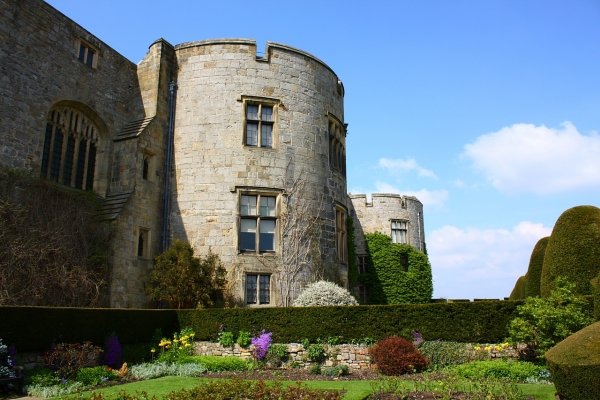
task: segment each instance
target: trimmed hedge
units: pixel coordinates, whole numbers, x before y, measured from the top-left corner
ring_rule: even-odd
[[[523,300],[526,296],[527,276],[523,275],[525,276],[520,276],[517,280],[513,289],[510,294],[509,299],[512,300]]]
[[[345,340],[361,340],[367,337],[379,339],[395,335],[403,335],[413,330],[419,330],[426,340],[445,340],[459,342],[493,343],[502,341],[507,335],[507,325],[516,315],[516,307],[523,303],[516,301],[479,301],[469,302],[364,306],[266,308],[252,308],[177,310],[94,309],[84,308],[0,307],[0,335],[6,344],[16,346],[19,352],[48,350],[52,343],[89,341],[101,346],[107,336],[115,332],[123,345],[151,342],[156,329],[160,329],[165,337],[185,327],[192,327],[196,333],[196,340],[215,340],[220,326],[237,334],[241,330],[257,333],[263,330],[272,331],[276,342],[300,342],[303,338],[313,341],[341,335]]]
[[[181,326],[190,326],[195,330],[197,340],[215,340],[221,324],[225,330],[236,333],[243,330],[255,333],[265,330],[270,331],[277,342],[299,342],[303,339],[316,340],[340,335],[346,340],[370,338],[379,339],[395,335],[402,335],[413,330],[419,330],[426,340],[447,340],[459,342],[474,342],[489,343],[500,342],[507,334],[506,326],[516,315],[515,308],[523,302],[501,301],[479,301],[479,302],[390,305],[378,306],[276,308],[256,308],[179,310],[179,322]]]
[[[6,344],[16,346],[18,352],[37,351],[45,351],[53,344],[62,342],[71,343],[89,341],[99,346],[103,346],[105,339],[113,332],[117,334],[121,344],[130,344],[150,342],[156,329],[161,329],[163,335],[167,335],[180,330],[176,310],[99,309],[89,308],[63,308],[39,307],[0,306],[0,336]]]
[[[596,321],[600,321],[600,272],[595,278],[591,280],[592,289],[593,295],[592,294],[593,298],[594,307],[593,316]]]
[[[555,385],[561,399],[568,400],[600,399],[600,350],[600,322],[597,322],[573,334],[546,352],[545,356]]]
[[[588,295],[592,293],[590,280],[598,275],[600,271],[600,209],[594,206],[577,206],[564,211],[558,219],[554,227],[545,252],[541,278],[541,296],[544,297],[549,295],[553,288],[555,279],[559,276],[564,276],[568,280],[576,284],[576,294]]]
[[[526,277],[525,292],[525,297],[531,297],[540,296],[541,277],[545,253],[550,237],[544,237],[537,242],[532,252]]]

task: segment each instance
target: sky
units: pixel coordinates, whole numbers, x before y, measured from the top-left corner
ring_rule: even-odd
[[[434,298],[464,299],[508,297],[517,278],[526,272],[533,247],[540,238],[549,235],[561,212],[578,205],[600,205],[600,0],[528,0],[312,1],[272,1],[118,0],[48,0],[49,3],[135,63],[141,60],[152,42],[161,37],[173,44],[215,38],[254,38],[260,52],[268,41],[286,44],[311,53],[328,64],[345,84],[345,121],[348,125],[347,146],[347,186],[350,193],[397,193],[415,196],[423,203],[427,248],[434,279]]]

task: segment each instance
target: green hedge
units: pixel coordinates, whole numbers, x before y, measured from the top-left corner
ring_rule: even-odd
[[[0,307],[0,336],[7,344],[16,346],[18,351],[45,351],[52,343],[90,341],[101,346],[109,333],[116,332],[122,344],[130,344],[150,342],[157,328],[166,337],[183,327],[191,326],[195,331],[197,340],[215,340],[220,326],[237,334],[241,330],[257,333],[264,329],[272,332],[276,342],[297,342],[305,338],[313,340],[341,335],[346,340],[370,338],[378,339],[392,335],[406,334],[413,330],[419,330],[427,340],[446,340],[460,342],[473,342],[490,343],[502,341],[507,334],[506,328],[508,323],[515,315],[515,308],[523,302],[503,301],[478,301],[469,302],[340,307],[248,308],[185,310],[150,310],[20,307]]]
[[[69,343],[90,341],[98,345],[103,345],[105,338],[113,332],[117,334],[120,342],[124,344],[150,342],[156,329],[160,329],[164,335],[168,335],[179,330],[176,310],[99,309],[87,308],[62,308],[38,307],[0,306],[0,336],[6,344],[16,346],[18,352],[35,351],[43,351],[49,349],[52,344],[63,342]]]
[[[392,335],[406,334],[412,330],[419,330],[426,340],[446,340],[464,342],[478,342],[487,343],[500,342],[507,334],[506,328],[508,323],[515,315],[515,308],[522,302],[502,301],[479,301],[481,302],[441,303],[414,305],[359,306],[343,307],[259,308],[184,310],[179,311],[179,322],[181,326],[190,326],[195,330],[198,340],[214,340],[220,326],[235,333],[244,330],[256,333],[264,329],[273,333],[274,340],[278,342],[297,342],[305,338],[313,340],[335,336],[342,336],[345,340],[371,338],[378,339]]]

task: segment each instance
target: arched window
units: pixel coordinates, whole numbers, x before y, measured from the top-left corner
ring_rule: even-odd
[[[80,189],[93,190],[98,140],[98,129],[90,119],[80,112],[70,107],[56,107],[49,113],[44,140],[44,148],[42,157],[41,176],[58,182],[62,184]]]

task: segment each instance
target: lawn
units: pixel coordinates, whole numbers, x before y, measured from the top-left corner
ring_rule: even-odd
[[[210,380],[210,378],[173,377],[170,376],[109,387],[94,391],[103,394],[106,398],[113,397],[121,391],[132,393],[144,391],[159,398],[163,397],[170,392],[186,388],[191,388],[202,382]],[[372,384],[376,381],[364,380],[355,380],[353,381],[307,381],[303,383],[308,387],[316,389],[331,389],[344,390],[345,392],[344,400],[362,400],[372,392]],[[538,400],[554,400],[555,390],[554,385],[534,384],[518,384],[517,386],[522,390],[525,395],[533,396]],[[82,398],[88,398],[92,392],[82,393]],[[295,384],[295,382],[288,381],[284,381],[283,384]],[[410,381],[406,380],[406,385],[411,385]]]

